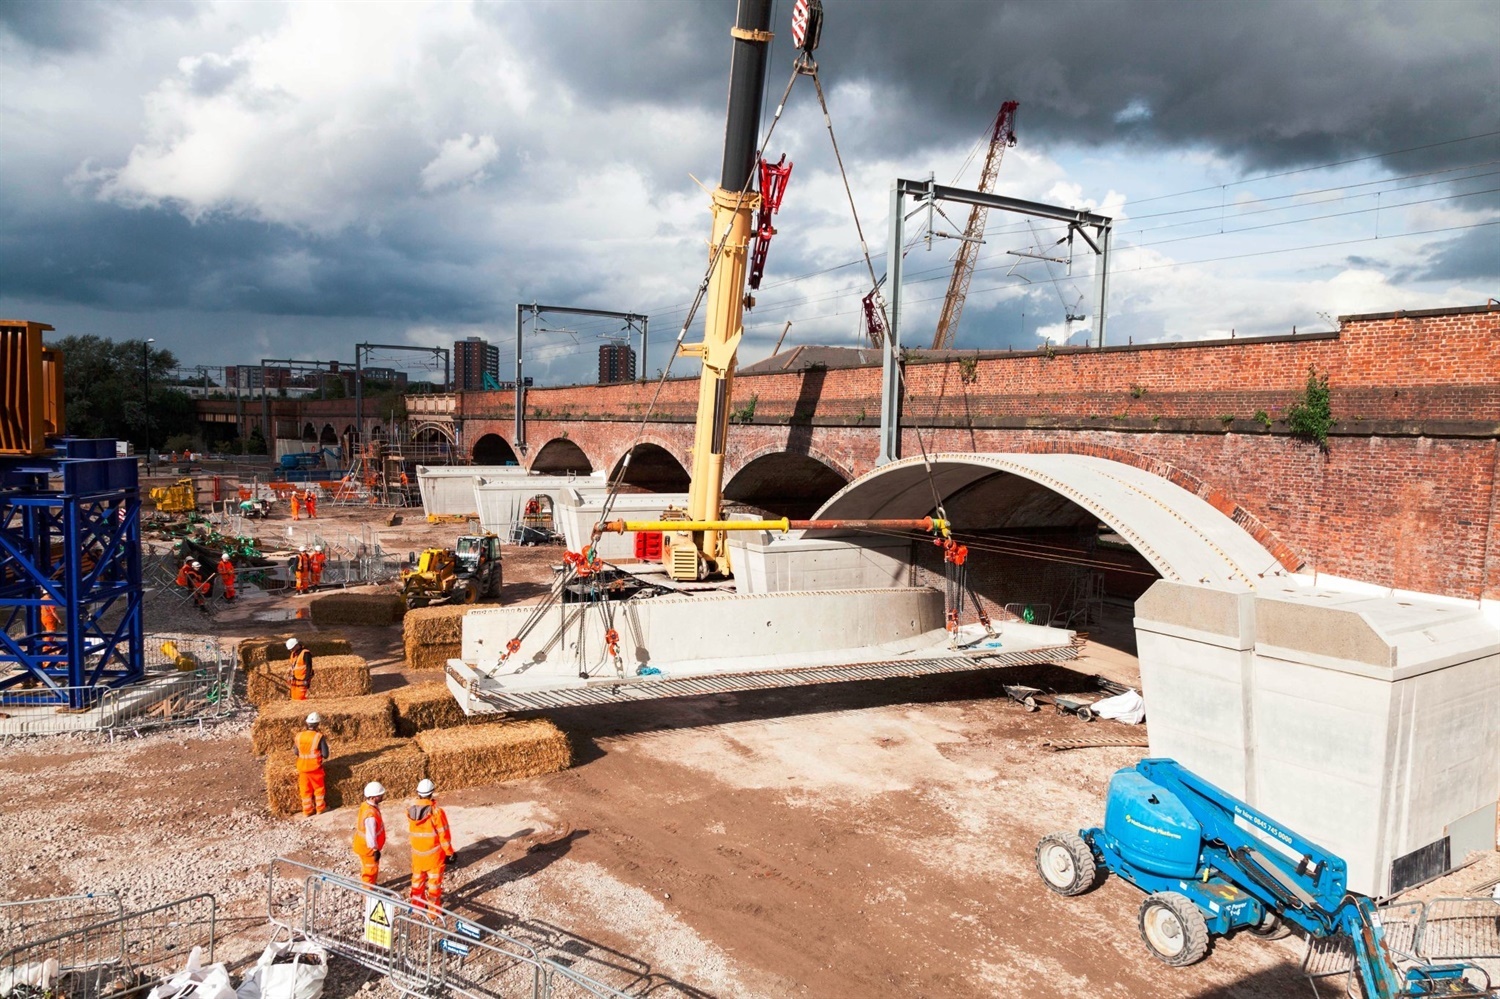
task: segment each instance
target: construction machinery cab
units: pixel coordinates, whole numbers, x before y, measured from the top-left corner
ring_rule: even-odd
[[[500,595],[502,576],[499,540],[493,533],[477,536],[463,536],[458,539],[456,550],[433,548],[422,552],[414,568],[402,572],[402,593],[409,608],[449,602],[472,603],[483,597],[496,598]]]
[[[456,556],[459,576],[472,583],[478,597],[499,598],[502,582],[500,538],[491,531],[481,535],[461,536],[457,542]]]

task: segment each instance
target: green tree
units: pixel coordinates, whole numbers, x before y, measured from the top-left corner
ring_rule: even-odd
[[[1327,371],[1320,376],[1314,366],[1310,365],[1303,397],[1289,407],[1287,418],[1290,431],[1295,436],[1316,444],[1324,451],[1328,451],[1328,435],[1334,423],[1331,412],[1331,396]]]
[[[170,434],[195,430],[191,399],[166,384],[178,361],[169,350],[151,348],[141,340],[116,341],[93,335],[63,337],[51,344],[62,352],[66,429],[71,436],[106,437],[130,440],[143,452],[146,445],[146,383],[150,380],[150,417],[153,441],[159,445]]]

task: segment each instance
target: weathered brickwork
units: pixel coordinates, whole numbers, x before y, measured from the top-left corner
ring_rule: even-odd
[[[1339,332],[1253,340],[1034,353],[980,360],[968,371],[957,362],[908,365],[902,453],[948,451],[1088,453],[1136,464],[1171,478],[1233,517],[1266,546],[1268,568],[1274,561],[1401,588],[1466,597],[1500,597],[1496,479],[1500,425],[1500,311],[1459,309],[1425,313],[1346,317]],[[726,480],[756,457],[781,451],[812,455],[849,478],[872,470],[878,450],[879,369],[863,368],[743,377],[735,382],[734,409],[742,415],[731,433]],[[640,421],[656,389],[655,384],[534,389],[528,397],[530,456],[553,437],[568,435],[598,468],[611,468],[637,438],[660,445],[686,464],[697,397],[696,378],[667,382],[643,436]],[[1289,436],[1283,421],[1289,406],[1301,397],[1310,365],[1329,378],[1336,427],[1327,452]],[[464,393],[460,405],[464,442],[489,432],[512,439],[511,398],[501,393]]]

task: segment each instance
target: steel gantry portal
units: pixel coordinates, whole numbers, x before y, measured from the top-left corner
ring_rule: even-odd
[[[954,202],[1065,222],[1071,232],[1076,232],[1099,257],[1096,310],[1093,345],[1097,349],[1104,345],[1109,252],[1113,220],[1094,213],[938,184],[930,180],[897,179],[892,187],[887,282],[889,290],[887,331],[883,345],[883,358],[880,453],[876,464],[883,465],[899,458],[899,407],[900,381],[897,366],[899,358],[905,206],[908,196],[918,203]]]

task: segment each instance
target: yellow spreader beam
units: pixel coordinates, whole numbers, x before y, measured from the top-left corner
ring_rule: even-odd
[[[841,529],[868,530],[917,530],[937,533],[945,537],[949,534],[949,522],[939,518],[926,517],[918,519],[870,519],[794,520],[785,518],[768,520],[678,520],[636,521],[614,520],[602,522],[596,526],[596,533],[657,532],[746,531],[836,530]]]

